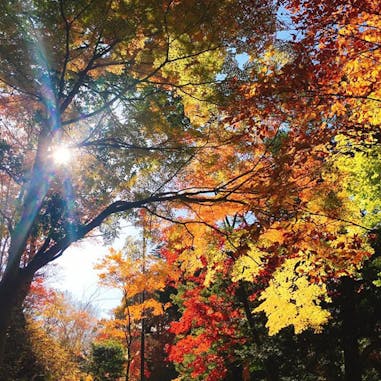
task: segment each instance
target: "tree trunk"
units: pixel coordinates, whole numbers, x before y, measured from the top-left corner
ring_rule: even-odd
[[[279,381],[278,367],[275,361],[271,361],[273,360],[270,358],[266,360],[264,360],[264,372],[266,376],[266,380],[269,381]]]
[[[22,305],[27,295],[33,276],[23,273],[19,269],[17,276],[10,277],[4,276],[0,283],[0,370],[4,359],[5,348],[7,339],[8,329],[12,321],[14,312],[22,308]]]
[[[127,357],[128,355],[126,366],[125,381],[129,381],[130,377],[130,372],[131,362],[130,355],[130,351],[131,350],[127,349]]]
[[[128,317],[128,323],[127,330],[125,330],[125,338],[127,354],[127,360],[125,377],[125,381],[129,381],[130,379],[131,358],[132,335],[131,328],[131,318],[129,309],[128,305],[127,296],[125,292],[124,294],[124,304],[127,311]]]
[[[357,329],[358,319],[356,306],[355,289],[355,281],[348,277],[342,279],[342,344],[344,355],[344,381],[361,381],[361,369]]]
[[[143,288],[142,295],[142,301],[143,307],[141,323],[141,334],[140,341],[141,351],[140,374],[140,379],[141,381],[145,381],[145,376],[144,372],[145,364],[145,318],[145,312],[144,305],[146,297],[145,292]],[[143,222],[142,229],[143,227],[142,242],[142,274],[145,274],[146,270],[146,265],[145,261],[146,255],[146,227],[144,219],[143,218]]]
[[[145,369],[145,321],[144,316],[141,321],[141,338],[140,336],[141,342],[140,344],[141,348],[141,353],[140,372],[140,380],[143,381],[145,380],[144,367]]]
[[[246,288],[244,283],[242,281],[237,291],[237,295],[241,303],[242,303],[249,327],[251,331],[255,346],[259,349],[262,344],[262,340],[260,338],[255,325],[255,321],[252,314],[252,309],[249,302]],[[267,381],[279,381],[278,367],[274,358],[273,362],[270,357],[269,359],[264,359],[262,364],[265,377]]]

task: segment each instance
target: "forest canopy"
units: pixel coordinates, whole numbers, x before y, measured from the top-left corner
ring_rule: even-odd
[[[48,297],[50,291],[34,292],[45,267],[63,254],[66,249],[98,229],[111,243],[118,233],[121,219],[128,219],[143,230],[141,241],[127,244],[121,252],[113,250],[98,266],[105,284],[123,290],[123,298],[110,321],[101,323],[92,355],[100,356],[110,348],[127,362],[122,367],[127,378],[154,375],[165,358],[173,364],[169,374],[181,380],[339,380],[349,381],[376,380],[380,371],[379,303],[381,278],[380,245],[380,176],[381,26],[379,1],[225,0],[59,0],[1,1],[0,5],[0,363],[12,358],[8,343],[21,335],[39,336],[65,346],[57,332],[40,323],[50,315],[34,317],[39,302],[66,305],[60,296]],[[145,340],[158,351],[144,354]],[[5,379],[14,379],[14,367],[7,367]],[[295,353],[286,361],[286,347],[295,348]],[[74,363],[81,351],[70,349]],[[140,350],[140,365],[131,356]]]

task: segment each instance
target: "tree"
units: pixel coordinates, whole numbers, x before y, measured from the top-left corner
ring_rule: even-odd
[[[116,340],[122,344],[126,352],[127,363],[125,377],[126,381],[133,379],[132,374],[140,373],[139,379],[144,379],[146,373],[150,371],[146,359],[153,354],[153,341],[146,348],[145,341],[153,326],[156,331],[159,325],[155,326],[154,319],[162,317],[165,312],[165,307],[159,299],[159,293],[165,290],[169,268],[163,260],[147,253],[147,238],[145,233],[142,241],[128,241],[123,251],[110,250],[110,254],[97,264],[96,268],[101,271],[99,275],[100,283],[105,286],[121,290],[123,296],[120,305],[114,310],[114,319],[103,321],[103,327],[99,337]],[[136,368],[140,363],[140,369]]]
[[[1,368],[0,380],[9,381],[37,380],[41,379],[52,380],[58,379],[63,380],[81,380],[85,375],[81,366],[83,361],[83,354],[75,353],[74,348],[55,333],[59,328],[54,332],[48,329],[49,323],[47,311],[51,310],[53,305],[57,305],[58,293],[44,285],[44,279],[40,276],[32,283],[30,292],[25,302],[22,310],[17,311],[9,331],[6,344],[7,348],[4,364]],[[56,319],[55,323],[61,324],[64,319]],[[69,313],[61,307],[62,314]],[[82,315],[83,320],[89,316]],[[85,319],[82,324],[87,324]]]
[[[324,144],[322,151],[328,154],[322,162],[322,166],[329,164],[328,171],[320,175],[320,181],[327,182],[335,191],[330,193],[332,211],[327,213],[332,220],[339,218],[347,225],[343,231],[347,240],[351,231],[350,222],[360,225],[357,233],[358,243],[337,243],[336,249],[342,258],[349,255],[346,264],[332,263],[336,270],[341,267],[341,274],[330,269],[323,277],[340,283],[339,291],[342,295],[343,316],[347,317],[343,323],[346,331],[344,343],[345,371],[344,380],[360,380],[361,375],[358,338],[353,334],[352,317],[356,314],[354,305],[356,285],[360,276],[358,271],[367,258],[365,252],[372,253],[367,243],[367,235],[363,233],[371,230],[377,220],[377,207],[379,203],[376,186],[370,185],[375,179],[368,179],[364,182],[369,188],[364,188],[360,198],[356,194],[359,180],[363,178],[368,169],[377,168],[377,153],[371,154],[368,147],[378,145],[378,137],[380,89],[378,85],[380,76],[379,51],[380,32],[379,34],[380,16],[376,5],[367,1],[363,2],[336,1],[323,4],[319,2],[283,2],[288,8],[292,21],[291,29],[304,30],[289,45],[289,49],[297,60],[291,59],[269,83],[283,91],[272,91],[259,82],[256,94],[260,98],[263,90],[272,95],[270,99],[278,101],[284,110],[290,110],[295,118],[289,125],[292,137],[294,129],[298,134],[298,143],[303,143],[304,149],[311,146],[303,141],[303,132],[307,127],[308,135],[319,142]],[[370,161],[362,168],[357,167],[357,175],[344,178],[348,172],[356,172],[349,167],[354,166],[363,155]],[[313,209],[311,204],[302,206],[304,210],[322,214],[322,207]],[[334,168],[341,161],[345,161],[348,167],[337,172]],[[299,154],[311,168],[317,168],[303,154]],[[355,248],[365,251],[358,256],[351,250]],[[358,204],[349,202],[354,196],[362,201]],[[294,103],[290,109],[288,99],[292,99]],[[324,256],[322,260],[326,265],[328,257]],[[338,204],[338,195],[344,196]],[[332,214],[334,210],[341,212],[336,215]],[[343,215],[343,206],[348,207]],[[303,202],[303,198],[299,196],[297,200]],[[289,299],[295,301],[295,297]]]
[[[254,315],[266,316],[269,333],[274,336],[292,327],[296,333],[320,332],[333,315],[329,308],[331,283],[341,295],[343,331],[352,331],[347,319],[364,263],[372,256],[371,238],[377,219],[377,195],[358,207],[355,201],[359,186],[350,187],[351,171],[339,164],[342,156],[359,160],[358,151],[378,160],[368,147],[379,143],[380,21],[377,3],[340,0],[330,2],[280,1],[267,6],[263,1],[183,1],[77,2],[36,0],[25,5],[3,2],[1,25],[4,44],[0,51],[2,82],[1,104],[5,122],[0,148],[3,209],[1,215],[3,277],[0,284],[0,339],[4,337],[13,310],[22,302],[34,273],[61,254],[68,246],[105,222],[115,226],[114,214],[143,209],[177,227],[163,227],[165,238],[176,255],[177,264],[189,277],[201,270],[206,277],[198,292],[218,281],[218,273],[227,262],[232,284],[240,291],[240,283],[253,292],[240,299],[251,333],[255,332]],[[352,335],[344,342],[345,380],[359,381],[359,336]],[[72,170],[51,160],[61,141],[83,156]],[[276,14],[287,9],[292,29],[304,31],[281,42],[276,34],[286,21]],[[250,55],[242,71],[234,57],[242,51]],[[266,376],[270,381],[279,378],[275,370]]]
[[[14,312],[23,302],[35,272],[61,255],[72,243],[81,239],[112,216],[150,205],[154,208],[177,201],[190,203],[225,202],[229,195],[211,197],[210,192],[202,187],[183,190],[175,180],[208,136],[209,105],[218,101],[216,78],[229,52],[235,52],[244,41],[250,41],[250,49],[260,48],[267,38],[264,29],[273,30],[274,15],[270,7],[250,1],[129,1],[55,1],[35,0],[28,2],[3,1],[0,6],[2,16],[0,26],[3,43],[0,50],[1,106],[1,227],[1,244],[2,278],[0,284],[0,360],[4,349],[5,336]],[[62,145],[76,156],[70,169],[62,163]],[[256,35],[257,25],[261,27],[261,34]]]
[[[107,342],[97,343],[92,346],[91,358],[89,368],[90,368],[90,372],[94,377],[94,381],[115,381],[123,375],[124,361],[125,361],[123,348],[120,344],[116,342],[109,341]]]
[[[56,290],[50,290],[50,298],[44,303],[39,303],[34,306],[30,306],[25,309],[25,313],[29,319],[34,321],[39,327],[56,341],[63,348],[69,353],[73,361],[80,361],[84,359],[90,348],[90,345],[95,336],[96,318],[96,314],[90,302],[79,302],[69,295]],[[26,299],[30,301],[30,295]]]
[[[347,360],[355,361],[365,379],[374,381],[379,378],[379,358],[376,354],[379,343],[378,329],[380,322],[378,309],[380,292],[375,283],[379,269],[378,253],[368,261],[354,279],[348,276],[334,277],[326,280],[326,295],[331,299],[329,303],[318,300],[316,305],[311,305],[308,299],[311,286],[305,285],[299,289],[277,274],[287,276],[291,282],[299,272],[282,271],[278,263],[281,259],[273,254],[254,279],[250,269],[255,258],[252,250],[250,260],[237,267],[235,255],[232,251],[223,253],[222,240],[219,236],[217,248],[210,245],[198,262],[195,258],[186,263],[177,281],[178,294],[173,299],[179,307],[181,315],[177,322],[171,324],[171,330],[176,333],[175,343],[169,347],[169,358],[174,362],[179,373],[184,379],[200,379],[227,380],[231,371],[235,373],[234,378],[266,380],[293,379],[313,381],[318,378],[329,381],[347,377]],[[177,250],[165,248],[164,253],[178,267],[183,261],[182,253],[187,248],[179,249],[179,243],[186,241],[186,236],[179,236],[178,231],[165,239],[176,246]],[[272,294],[267,300],[272,309],[268,318],[256,312],[261,303],[260,297],[272,282],[278,281],[278,287],[271,285]],[[314,326],[314,319],[319,319],[320,314],[330,315],[330,319],[320,323],[318,327]],[[290,310],[289,305],[299,307],[299,315]],[[208,242],[212,243],[212,237],[218,237],[215,230],[208,238]],[[277,329],[277,333],[268,334],[268,329]],[[296,330],[303,328],[296,336]],[[309,311],[313,316],[305,316]],[[191,271],[189,263],[193,264]],[[317,283],[311,282],[312,287]]]
[[[358,316],[359,304],[357,293],[363,287],[361,269],[373,254],[372,242],[373,228],[379,223],[378,170],[378,139],[380,90],[379,85],[379,13],[370,2],[326,2],[285,2],[293,23],[290,27],[307,32],[286,41],[278,41],[260,54],[255,53],[247,64],[249,81],[243,77],[231,82],[236,98],[228,106],[227,115],[232,128],[224,131],[224,154],[217,154],[218,141],[202,153],[206,156],[194,164],[187,180],[194,179],[203,170],[210,184],[233,173],[241,173],[235,187],[242,195],[243,208],[234,215],[226,209],[212,210],[192,208],[204,221],[204,228],[193,227],[191,219],[182,218],[183,226],[164,238],[172,242],[171,250],[177,252],[178,263],[191,277],[206,266],[205,289],[212,283],[225,260],[234,260],[231,275],[233,282],[243,282],[255,291],[250,296],[250,309],[246,319],[255,313],[266,312],[268,333],[281,335],[290,326],[299,334],[312,330],[319,334],[333,317],[342,324],[340,337],[344,358],[344,379],[357,380],[361,379],[360,329],[350,317]],[[374,323],[371,334],[376,336],[378,323]],[[334,314],[335,308],[341,311],[340,317]],[[217,230],[220,238],[214,237]]]
[[[204,287],[205,273],[200,269],[194,277],[188,276],[183,282],[178,284],[178,294],[173,298],[182,314],[178,322],[171,322],[170,331],[175,334],[175,342],[167,347],[168,357],[174,364],[180,375],[186,379],[199,380],[223,380],[230,376],[231,370],[235,380],[240,380],[242,375],[241,363],[237,366],[235,351],[241,349],[245,342],[245,338],[240,335],[240,326],[244,318],[243,310],[236,306],[234,298],[235,289],[228,280],[224,281],[225,273],[221,273],[218,280],[210,287]]]

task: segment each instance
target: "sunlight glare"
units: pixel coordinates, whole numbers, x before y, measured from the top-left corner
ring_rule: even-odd
[[[71,161],[72,157],[72,153],[70,149],[68,147],[64,146],[60,146],[56,148],[55,147],[53,154],[53,159],[56,165],[65,165],[69,163]]]

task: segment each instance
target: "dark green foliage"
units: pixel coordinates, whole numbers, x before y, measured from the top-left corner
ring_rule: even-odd
[[[123,373],[125,360],[124,352],[123,347],[121,344],[111,341],[96,343],[92,345],[91,359],[89,368],[90,372],[94,377],[94,381],[114,381],[121,377]]]

